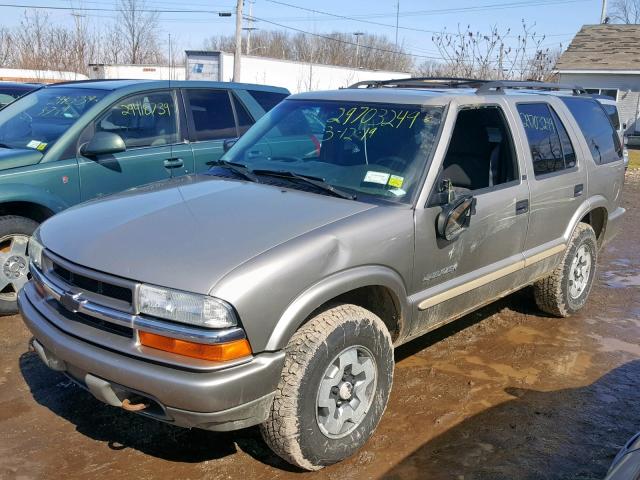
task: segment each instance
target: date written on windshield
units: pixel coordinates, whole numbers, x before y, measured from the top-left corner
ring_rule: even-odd
[[[366,106],[347,108],[339,107],[340,114],[327,120],[327,125],[334,123],[341,125],[367,125],[370,127],[412,128],[422,112],[418,110],[414,111],[377,108],[373,108]]]

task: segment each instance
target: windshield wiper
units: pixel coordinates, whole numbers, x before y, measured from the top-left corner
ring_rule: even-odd
[[[0,148],[10,149],[14,148],[9,145],[4,143],[0,143]]]
[[[227,169],[250,181],[257,183],[260,183],[259,179],[243,164],[239,163],[231,162],[224,160],[218,160],[214,161],[206,162],[207,165],[214,166],[219,166]]]
[[[301,174],[289,171],[271,170],[261,169],[257,169],[252,172],[256,175],[261,175],[291,179],[297,180],[313,186],[323,191],[344,199],[354,200],[357,198],[356,195],[340,190],[327,183],[323,178]]]

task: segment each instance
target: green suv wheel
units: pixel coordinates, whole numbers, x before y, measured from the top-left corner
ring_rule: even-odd
[[[27,218],[18,216],[1,216],[0,221],[0,315],[8,315],[17,313],[17,293],[28,280],[29,259],[28,254],[28,240],[38,226],[37,222]]]
[[[287,346],[283,372],[269,418],[261,427],[263,438],[273,451],[290,463],[307,470],[316,470],[351,456],[370,438],[379,422],[387,403],[392,383],[394,364],[391,337],[382,320],[369,311],[355,305],[343,304],[324,311],[313,318],[296,332]]]

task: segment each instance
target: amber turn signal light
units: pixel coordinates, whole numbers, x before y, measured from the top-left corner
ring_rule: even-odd
[[[202,344],[168,337],[148,332],[140,331],[139,334],[140,343],[144,346],[157,349],[184,356],[217,362],[224,362],[248,356],[252,354],[251,348],[247,339],[242,339],[224,343],[214,344]]]

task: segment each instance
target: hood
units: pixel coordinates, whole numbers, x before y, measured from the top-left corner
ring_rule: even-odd
[[[0,171],[20,167],[33,165],[39,163],[43,156],[43,154],[37,150],[27,149],[18,149],[0,148]]]
[[[369,204],[311,193],[246,182],[228,180],[198,175],[149,185],[69,209],[47,221],[41,227],[40,234],[44,246],[60,256],[80,265],[129,279],[204,294],[224,275],[258,255],[309,231],[375,207]]]

